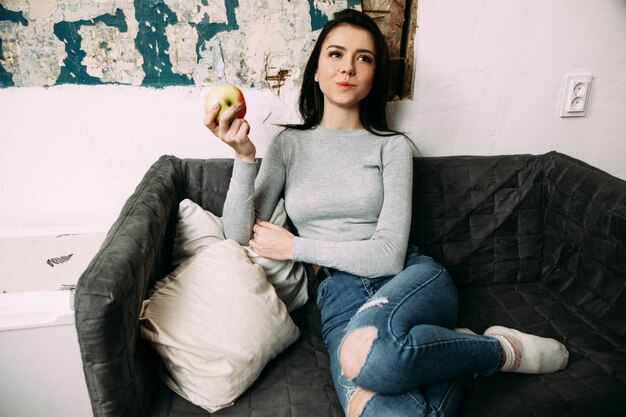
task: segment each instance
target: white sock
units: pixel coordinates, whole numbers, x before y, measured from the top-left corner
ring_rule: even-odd
[[[501,370],[505,372],[512,372],[532,374],[551,373],[564,369],[568,362],[569,354],[565,346],[554,339],[541,337],[520,332],[516,330],[500,326],[494,326],[489,328],[485,331],[484,335],[494,337],[499,341],[504,353],[504,363]]]
[[[467,334],[471,334],[475,335],[477,334],[468,328],[455,328],[454,330],[457,332],[459,332]]]

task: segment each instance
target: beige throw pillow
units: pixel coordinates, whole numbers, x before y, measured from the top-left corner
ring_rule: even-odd
[[[189,199],[184,199],[179,206],[179,219],[175,239],[173,261],[175,267],[190,257],[199,253],[214,244],[224,239],[223,225],[221,219]],[[260,256],[249,247],[245,246],[248,255],[252,262],[263,267],[268,280],[275,288],[279,298],[285,303],[289,312],[293,311],[305,304],[308,298],[307,279],[304,265],[299,262],[274,260]],[[280,199],[269,221],[271,223],[286,227],[287,223],[287,216],[284,205],[284,200]]]
[[[253,383],[268,361],[284,350],[299,337],[299,331],[291,319],[283,302],[278,298],[274,289],[268,282],[262,267],[251,262],[245,250],[235,241],[223,239],[184,262],[171,274],[157,283],[150,298],[144,301],[140,317],[140,330],[142,337],[149,341],[161,356],[166,367],[160,375],[170,388],[191,402],[211,412],[227,407]]]

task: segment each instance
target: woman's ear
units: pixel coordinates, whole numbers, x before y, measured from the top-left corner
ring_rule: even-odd
[[[317,71],[314,75],[314,80],[315,82],[319,82],[319,77],[317,73]]]

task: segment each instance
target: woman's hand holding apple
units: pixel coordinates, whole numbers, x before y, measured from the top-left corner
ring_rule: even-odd
[[[248,122],[243,117],[245,114],[245,102],[242,95],[240,101],[231,106],[226,105],[223,109],[220,97],[215,98],[212,90],[207,97],[205,110],[207,114],[204,123],[211,132],[225,143],[234,149],[236,156],[240,159],[247,162],[255,162],[256,154],[256,148],[248,136],[250,129]]]

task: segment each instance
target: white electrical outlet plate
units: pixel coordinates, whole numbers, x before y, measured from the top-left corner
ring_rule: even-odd
[[[564,85],[560,113],[560,117],[582,117],[586,115],[587,106],[592,79],[592,75],[566,75]]]

